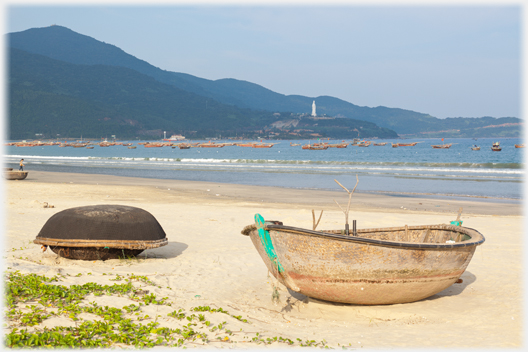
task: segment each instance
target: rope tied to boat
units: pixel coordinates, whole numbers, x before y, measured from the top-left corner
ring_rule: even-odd
[[[266,252],[266,253],[272,264],[276,269],[279,276],[281,276],[288,287],[297,292],[301,291],[285,271],[278,258],[268,231],[265,228],[265,221],[263,217],[259,214],[255,214],[255,222],[261,242]]]

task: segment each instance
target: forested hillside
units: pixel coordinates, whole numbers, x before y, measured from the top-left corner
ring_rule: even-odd
[[[213,81],[183,73],[165,71],[127,53],[115,46],[75,32],[62,26],[40,27],[6,35],[10,50],[20,49],[28,53],[37,54],[62,62],[84,67],[84,72],[98,66],[98,71],[87,74],[96,76],[110,74],[109,79],[100,78],[107,88],[95,85],[92,78],[84,76],[89,87],[81,88],[79,80],[66,83],[67,76],[59,79],[57,71],[51,83],[58,77],[62,89],[43,92],[66,95],[81,100],[86,108],[94,111],[91,116],[99,116],[96,111],[107,117],[103,126],[118,126],[125,131],[148,135],[153,130],[168,129],[172,131],[197,131],[196,135],[211,136],[221,129],[237,135],[252,128],[264,128],[273,121],[272,114],[279,113],[283,116],[293,113],[298,115],[310,113],[312,101],[316,101],[318,113],[371,123],[364,126],[367,135],[382,137],[392,135],[394,131],[401,136],[488,137],[496,136],[509,137],[521,136],[523,121],[515,117],[492,118],[488,117],[438,119],[427,114],[398,108],[358,106],[338,98],[327,96],[312,97],[279,94],[254,83],[227,78]],[[34,116],[21,116],[22,112],[32,110],[29,106],[17,111],[22,103],[20,95],[24,90],[27,98],[36,93],[35,88],[12,81],[16,86],[10,87],[11,97],[18,100],[9,102],[17,118],[34,120]],[[134,85],[131,80],[145,82],[147,89],[135,91],[124,89]],[[93,88],[98,91],[115,94],[91,98]],[[69,91],[74,85],[80,94],[73,94]],[[37,107],[33,107],[34,113],[44,114]],[[122,75],[126,78],[124,82],[115,82]],[[16,129],[17,124],[14,119],[10,124]],[[123,121],[132,119],[136,125]],[[109,72],[110,68],[123,70]],[[45,99],[55,99],[53,94]],[[58,101],[66,97],[57,97]],[[179,96],[170,97],[173,93]],[[75,131],[78,126],[73,124]],[[378,125],[371,129],[372,124]],[[109,82],[111,76],[114,82]]]
[[[100,138],[115,135],[128,138],[160,138],[163,132],[184,134],[190,138],[233,137],[265,137],[271,129],[270,125],[279,118],[270,112],[246,109],[220,103],[212,99],[182,90],[170,85],[161,83],[148,76],[127,68],[105,65],[76,65],[11,48],[9,58],[9,138],[14,139],[34,138],[35,134],[42,134],[48,138],[54,138],[58,135],[72,137]],[[352,129],[363,129],[366,136],[394,137],[396,132],[379,128],[372,123],[352,120],[340,122]],[[314,125],[312,132],[316,133],[321,129]],[[327,130],[320,136],[331,137]],[[340,129],[339,134],[344,136],[347,132]],[[350,131],[349,138],[356,134]]]

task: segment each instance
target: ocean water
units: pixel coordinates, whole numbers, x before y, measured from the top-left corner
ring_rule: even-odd
[[[26,165],[25,170],[89,173],[136,177],[189,180],[308,189],[341,189],[333,180],[336,179],[350,190],[355,186],[356,174],[360,181],[355,192],[365,192],[410,195],[491,198],[514,202],[522,200],[524,175],[523,149],[513,147],[523,142],[519,139],[466,139],[451,139],[444,142],[454,144],[450,149],[432,149],[431,144],[443,144],[439,139],[379,140],[375,142],[388,142],[386,146],[331,148],[324,150],[302,150],[300,146],[292,147],[289,141],[279,141],[271,148],[252,148],[233,146],[218,148],[193,148],[184,150],[169,147],[146,148],[130,140],[138,149],[129,149],[123,146],[100,147],[96,145],[93,149],[52,146],[32,147],[4,146],[4,165],[18,169],[18,160],[24,157]],[[420,142],[416,146],[392,148],[390,142],[408,142]],[[491,152],[491,144],[497,141],[501,142],[502,152]],[[481,147],[481,151],[473,151],[469,148],[475,144]],[[310,141],[290,141],[305,144]]]

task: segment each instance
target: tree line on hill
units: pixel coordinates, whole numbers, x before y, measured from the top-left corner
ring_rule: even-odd
[[[162,131],[183,134],[192,138],[227,137],[257,137],[276,136],[302,138],[314,135],[336,138],[355,138],[359,130],[361,138],[395,138],[399,135],[427,137],[484,137],[489,136],[518,137],[522,130],[522,120],[514,117],[494,118],[490,117],[438,119],[430,115],[402,109],[382,107],[361,107],[330,96],[312,97],[279,94],[254,83],[232,79],[208,80],[183,73],[164,71],[126,53],[117,47],[59,26],[43,27],[7,34],[9,54],[9,139],[28,138],[40,133],[50,138],[57,136],[89,136],[93,138],[114,134],[129,138],[160,138]],[[304,119],[308,127],[296,132],[274,128],[272,124],[278,120],[308,113],[314,99],[319,113],[341,118],[314,123]]]

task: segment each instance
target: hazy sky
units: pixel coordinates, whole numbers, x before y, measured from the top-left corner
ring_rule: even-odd
[[[77,6],[30,3],[19,5],[12,3],[4,8],[4,33],[13,32],[56,24],[121,48],[126,52],[164,70],[186,73],[208,79],[233,78],[252,82],[279,93],[289,95],[293,94],[315,97],[323,95],[333,96],[361,106],[382,106],[402,108],[430,114],[436,117],[521,117],[521,42],[522,6],[514,2],[507,5],[469,3],[465,6],[446,5],[424,6],[394,4],[371,6],[356,3],[325,6],[320,3],[279,5],[203,4],[199,5],[179,4],[146,5],[127,3],[109,6],[99,3]]]

